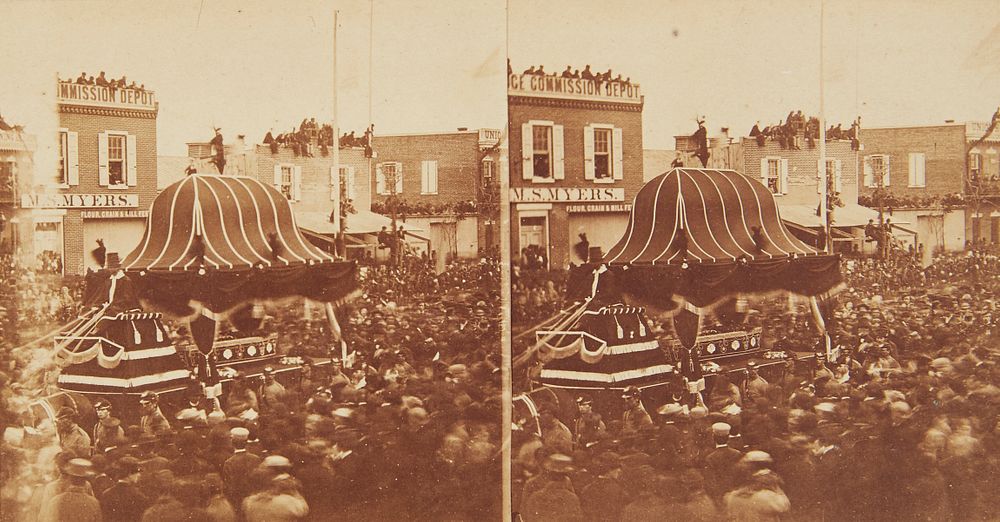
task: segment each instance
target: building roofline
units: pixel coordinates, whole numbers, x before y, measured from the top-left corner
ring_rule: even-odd
[[[461,131],[440,131],[434,132],[412,133],[374,134],[375,139],[387,137],[412,137],[429,136],[452,135],[461,135],[470,134],[478,136],[480,129],[478,128]],[[500,129],[482,128],[485,130],[498,130]]]

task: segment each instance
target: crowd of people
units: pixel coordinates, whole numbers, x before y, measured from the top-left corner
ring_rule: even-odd
[[[276,135],[269,129],[262,142],[268,145],[272,154],[277,154],[282,147],[292,148],[294,156],[315,157],[314,146],[319,148],[319,153],[324,157],[329,155],[329,149],[334,146],[334,132],[331,124],[318,124],[314,118],[305,118],[297,128],[293,128],[287,133],[280,133]],[[344,134],[337,139],[339,147],[364,147],[366,152],[366,157],[372,157],[372,147],[371,140],[374,130],[373,124],[365,132],[363,138],[356,138],[354,131]]]
[[[578,68],[574,69],[571,65],[567,65],[565,70],[558,74],[545,71],[544,65],[537,66],[532,65],[521,73],[524,75],[543,76],[557,76],[562,78],[591,80],[597,82],[598,86],[602,83],[619,83],[627,85],[631,85],[631,81],[630,77],[624,79],[620,73],[616,77],[610,68],[604,72],[595,72],[591,70],[591,66],[587,64],[582,71]],[[513,74],[513,70],[508,59],[508,74]]]
[[[777,141],[782,148],[796,150],[801,148],[798,138],[803,137],[810,148],[815,148],[815,141],[820,138],[820,121],[818,117],[806,117],[801,110],[794,110],[789,113],[784,121],[761,128],[759,121],[755,123],[749,134],[750,137],[755,138],[759,146],[763,147],[769,140]],[[826,141],[841,140],[849,140],[852,144],[852,150],[858,150],[859,145],[858,132],[860,128],[860,118],[851,124],[850,128],[846,130],[842,128],[842,124],[832,125],[826,130]]]
[[[339,311],[341,335],[350,352],[345,360],[318,306],[309,313],[298,303],[269,308],[263,328],[277,333],[282,356],[304,361],[302,372],[294,377],[265,369],[263,379],[236,373],[219,401],[207,399],[196,386],[181,397],[166,398],[144,393],[135,412],[125,412],[99,400],[95,405],[98,422],[86,426],[87,413],[68,406],[55,411],[57,437],[52,447],[38,450],[1,442],[4,520],[102,520],[106,521],[217,520],[251,521],[368,519],[433,520],[494,520],[500,518],[500,391],[497,344],[500,337],[499,261],[486,259],[475,262],[457,262],[439,275],[417,260],[395,271],[369,269],[361,281],[362,294]],[[10,364],[0,370],[4,382],[18,382],[29,353],[11,353]],[[6,385],[0,395],[5,427],[15,421],[11,392]],[[398,285],[384,285],[387,278],[398,279]]]
[[[61,83],[69,83],[79,85],[93,85],[107,87],[114,89],[129,89],[145,91],[145,84],[138,84],[134,81],[129,82],[125,75],[117,79],[113,78],[107,78],[105,72],[101,71],[97,77],[90,75],[88,76],[86,72],[82,72],[75,80],[71,79],[60,80]]]
[[[1000,398],[997,336],[1000,330],[995,298],[1000,288],[1000,258],[995,251],[976,250],[940,256],[926,269],[902,252],[889,261],[857,260],[845,263],[846,286],[827,325],[833,342],[832,357],[827,361],[810,314],[782,297],[753,302],[752,320],[763,327],[767,349],[821,354],[796,363],[794,359],[765,368],[754,366],[711,377],[701,401],[668,402],[656,411],[645,411],[642,391],[626,389],[619,412],[593,412],[587,400],[580,400],[576,418],[567,418],[554,403],[539,400],[541,437],[529,429],[515,432],[514,510],[527,520],[995,520],[1000,514],[992,496],[1000,470]]]

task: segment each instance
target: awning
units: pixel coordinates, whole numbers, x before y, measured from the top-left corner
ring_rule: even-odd
[[[350,234],[376,234],[384,227],[391,230],[392,224],[391,218],[370,211],[360,210],[347,216],[345,233]],[[293,210],[297,224],[300,228],[319,234],[334,234],[339,233],[339,229],[329,219],[329,214],[321,212],[314,212]],[[398,220],[397,224],[406,232],[410,233],[424,230],[411,224]]]
[[[878,211],[873,209],[856,204],[847,204],[843,207],[837,207],[834,211],[833,227],[856,227],[865,226],[870,219],[878,223]],[[821,226],[820,219],[817,215],[817,205],[779,205],[781,218],[785,221],[809,228],[817,228]],[[893,216],[891,220],[892,224],[907,224],[907,221],[899,220]]]

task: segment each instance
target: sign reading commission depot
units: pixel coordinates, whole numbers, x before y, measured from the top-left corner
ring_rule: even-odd
[[[527,96],[611,101],[631,103],[643,103],[639,85],[628,82],[616,81],[602,81],[579,78],[566,78],[553,75],[542,76],[529,74],[520,75],[512,74],[508,76],[508,95]]]
[[[509,194],[510,203],[556,203],[567,202],[571,203],[586,202],[621,202],[625,200],[624,188],[549,187],[545,188],[537,187],[525,187],[521,188],[511,188]]]
[[[135,89],[121,88],[113,89],[104,86],[90,85],[83,85],[62,82],[58,84],[58,103],[105,106],[112,107],[123,107],[137,109],[156,109],[156,102],[155,95],[152,91]]]
[[[33,194],[23,194],[21,198],[21,208],[134,208],[139,206],[138,194]]]

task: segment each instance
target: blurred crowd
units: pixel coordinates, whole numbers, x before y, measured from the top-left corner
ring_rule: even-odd
[[[238,520],[255,521],[368,519],[379,520],[495,520],[500,518],[500,479],[499,264],[495,259],[455,263],[440,275],[419,262],[394,270],[369,268],[361,283],[362,295],[339,310],[341,333],[350,353],[344,360],[320,308],[289,304],[269,308],[264,330],[278,333],[281,355],[305,362],[299,375],[265,369],[263,378],[235,374],[220,401],[208,399],[196,388],[170,399],[144,394],[136,412],[122,412],[99,400],[93,413],[66,406],[55,412],[57,443],[38,452],[3,441],[3,493],[2,520]],[[23,362],[16,358],[0,377],[16,381]],[[3,402],[5,424],[17,417]],[[95,412],[97,424],[86,424]]]
[[[795,150],[802,149],[798,138],[803,137],[810,148],[815,148],[815,141],[820,138],[820,119],[814,116],[806,117],[801,110],[789,112],[785,119],[773,125],[761,127],[759,121],[755,123],[749,134],[750,137],[755,138],[759,146],[763,147],[769,139],[777,141],[782,148]],[[826,130],[826,140],[849,140],[852,144],[852,150],[858,150],[859,144],[858,134],[860,127],[860,117],[850,125],[849,129],[843,129],[842,124],[832,125]]]
[[[610,68],[604,72],[596,72],[591,70],[591,66],[588,63],[583,70],[567,65],[565,70],[560,73],[549,72],[544,70],[544,65],[532,66],[522,72],[522,75],[545,76],[550,76],[571,79],[580,79],[593,81],[597,83],[598,89],[602,83],[618,83],[626,85],[631,85],[631,78],[623,78],[621,74],[615,76]],[[508,74],[514,74],[511,65],[508,59]]]
[[[710,377],[701,401],[670,402],[652,412],[644,408],[645,391],[625,390],[618,412],[594,412],[589,401],[579,398],[571,416],[557,400],[537,396],[541,436],[528,424],[514,433],[514,510],[527,520],[996,520],[1000,515],[992,494],[1000,477],[1000,398],[997,336],[1000,332],[995,297],[1000,289],[1000,257],[990,251],[945,254],[924,270],[903,255],[887,262],[864,260],[844,263],[848,289],[840,294],[828,325],[833,344],[832,355],[756,367],[752,364]],[[768,349],[815,353],[823,345],[808,313],[788,299],[772,297],[753,304],[752,313],[763,326]]]
[[[114,89],[131,89],[143,91],[146,90],[144,84],[138,84],[134,81],[129,82],[125,75],[117,79],[113,78],[107,78],[105,72],[101,71],[97,77],[82,72],[75,80],[71,79],[60,80],[61,83],[68,83],[80,85],[93,85],[107,87]]]

